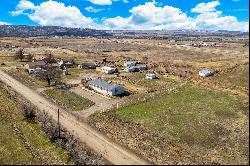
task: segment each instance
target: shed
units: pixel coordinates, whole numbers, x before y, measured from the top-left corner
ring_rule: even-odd
[[[137,63],[133,61],[128,61],[124,63],[124,67],[131,67],[136,66]]]
[[[85,62],[81,64],[80,63],[79,68],[86,69],[97,69],[95,68],[99,66],[95,63],[89,62]]]
[[[134,72],[138,72],[139,70],[137,66],[133,66],[131,67],[127,67],[124,69],[125,71],[130,73]]]
[[[157,78],[155,73],[147,73],[146,75],[146,79],[148,79],[152,80]]]
[[[206,69],[199,71],[199,75],[203,77],[208,77],[214,75],[214,71]]]
[[[97,67],[96,70],[99,71],[109,74],[116,73],[118,71],[117,68],[113,67],[105,66],[103,67]]]
[[[70,60],[62,60],[58,63],[60,68],[63,69],[66,67],[66,68],[70,68],[75,67],[76,63],[75,62],[73,59],[68,59]]]

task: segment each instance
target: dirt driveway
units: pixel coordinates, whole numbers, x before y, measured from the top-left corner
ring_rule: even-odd
[[[96,104],[87,109],[82,111],[78,111],[74,112],[74,114],[84,118],[86,119],[87,117],[96,112],[99,112],[107,110],[117,105],[121,99],[117,98],[113,99],[112,97],[112,99],[108,97],[104,96],[101,95],[84,88],[80,87],[71,88],[73,89],[69,90],[86,98],[87,98],[95,103]]]
[[[78,138],[83,142],[84,142],[92,149],[96,152],[103,155],[104,158],[113,164],[120,165],[122,164],[127,165],[144,165],[148,164],[148,162],[134,154],[134,153],[126,149],[98,132],[85,123],[80,122],[72,115],[61,109],[61,125]],[[17,92],[22,95],[41,110],[46,111],[55,121],[57,118],[57,111],[58,107],[54,104],[43,97],[33,90],[24,85],[10,76],[4,72],[0,70],[0,79],[5,83],[13,88]]]

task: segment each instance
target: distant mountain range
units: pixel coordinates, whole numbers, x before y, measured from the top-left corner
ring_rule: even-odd
[[[111,35],[103,31],[91,29],[70,28],[54,26],[35,26],[17,25],[1,25],[0,28],[0,37],[32,37],[45,36],[49,37],[54,36],[76,36],[80,37],[95,36],[106,36]]]
[[[17,25],[0,25],[0,37],[34,37],[43,36],[48,37],[63,36],[86,37],[142,37],[151,37],[155,38],[159,37],[182,36],[248,36],[249,32],[232,31],[218,30],[220,31],[200,30],[102,30],[88,29],[76,28],[72,28],[53,26],[37,26]]]

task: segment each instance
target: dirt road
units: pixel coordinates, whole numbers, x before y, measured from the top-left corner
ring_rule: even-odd
[[[132,152],[115,143],[86,124],[81,122],[80,122],[72,115],[61,109],[61,115],[60,119],[61,121],[61,125],[74,135],[79,138],[83,142],[84,142],[92,149],[96,152],[103,155],[104,158],[113,164],[120,165],[120,164],[131,165],[144,165],[149,164],[145,160],[141,159]],[[56,120],[57,118],[57,111],[58,107],[43,97],[33,90],[27,87],[4,72],[0,70],[0,79],[5,83],[13,88],[17,92],[22,95],[35,105],[41,110],[44,110]]]

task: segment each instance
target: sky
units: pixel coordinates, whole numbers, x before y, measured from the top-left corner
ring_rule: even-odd
[[[0,25],[8,24],[19,25],[31,25],[54,26],[72,27],[81,28],[110,29],[149,30],[160,30],[164,29],[168,30],[185,29],[219,30],[249,31],[249,0],[0,0]]]

